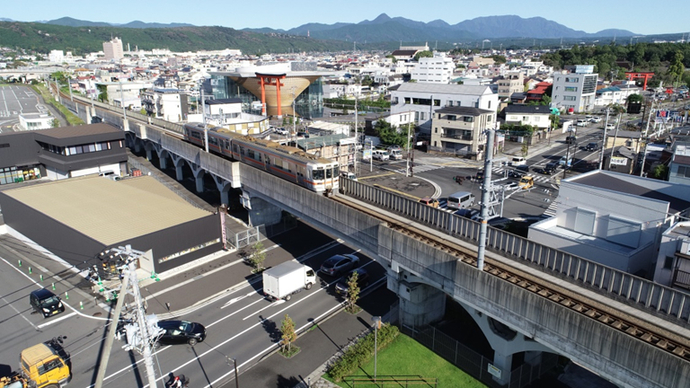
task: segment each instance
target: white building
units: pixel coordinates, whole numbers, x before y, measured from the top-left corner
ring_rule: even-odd
[[[63,50],[51,50],[48,56],[49,57],[49,61],[53,63],[62,63],[64,60],[64,54]]]
[[[675,224],[662,234],[654,275],[654,281],[665,286],[682,289],[686,292],[690,292],[690,222],[685,221]]]
[[[206,100],[203,107],[205,114],[192,114],[188,115],[188,122],[202,122],[204,121],[208,124],[225,128],[229,131],[246,135],[265,133],[270,127],[269,117],[265,116],[252,114],[242,112],[242,100],[238,98],[232,98],[230,99],[220,99]]]
[[[683,217],[687,217],[690,207],[690,193],[687,186],[609,171],[597,170],[562,180],[558,196],[554,200],[557,204],[555,216],[530,225],[528,239],[602,264],[613,268],[652,279],[661,232]]]
[[[179,122],[187,120],[188,109],[186,96],[177,89],[154,89],[143,92],[141,98],[141,104],[146,111],[147,115],[153,117],[172,122]]]
[[[419,58],[418,62],[411,74],[411,79],[421,83],[426,83],[449,84],[452,78],[455,66],[451,58],[446,56],[446,52],[434,52],[432,57],[427,57]]]
[[[26,113],[19,115],[19,123],[21,130],[25,131],[47,129],[52,128],[54,119],[50,114],[44,113]]]
[[[122,42],[119,37],[114,37],[111,41],[103,43],[103,50],[106,60],[118,60],[124,57],[123,47]]]
[[[498,110],[498,95],[492,92],[489,86],[474,86],[451,84],[405,83],[395,89],[391,88],[391,113],[414,112],[414,120],[416,125],[422,127],[423,132],[430,133],[432,116],[435,111],[441,108],[455,106],[470,107],[494,111]]]
[[[594,104],[597,106],[608,106],[614,104],[624,105],[626,102],[628,97],[633,94],[641,94],[642,90],[641,88],[634,85],[618,85],[616,86],[612,86],[597,90]]]
[[[524,125],[530,125],[542,129],[548,129],[551,125],[550,117],[551,111],[548,106],[540,105],[532,105],[510,104],[504,108],[505,118],[505,124]]]
[[[575,113],[594,111],[596,89],[598,74],[592,73],[593,69],[593,65],[577,65],[574,72],[570,73],[566,71],[554,74],[553,79],[552,102],[552,106],[568,110],[572,108]]]

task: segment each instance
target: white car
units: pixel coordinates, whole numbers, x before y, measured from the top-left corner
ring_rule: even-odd
[[[609,130],[611,130],[615,129],[615,124],[607,124],[606,127],[607,132]]]
[[[289,131],[287,129],[283,128],[274,128],[274,132],[277,134],[284,135],[288,135],[289,133]]]
[[[602,121],[601,117],[597,116],[593,116],[591,120],[591,122],[596,123],[598,123]]]
[[[587,120],[582,119],[578,119],[576,125],[576,126],[580,127],[584,127],[587,126],[588,122]]]

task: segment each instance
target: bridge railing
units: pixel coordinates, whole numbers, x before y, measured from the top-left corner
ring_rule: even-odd
[[[487,234],[487,249],[506,257],[534,264],[543,271],[556,275],[562,278],[576,281],[598,291],[604,291],[637,308],[653,312],[659,315],[677,318],[685,322],[690,321],[690,296],[685,293],[601,264],[537,243],[505,231],[489,227]],[[479,235],[480,223],[426,205],[383,189],[347,179],[340,179],[341,193],[391,211],[450,234],[477,245]]]

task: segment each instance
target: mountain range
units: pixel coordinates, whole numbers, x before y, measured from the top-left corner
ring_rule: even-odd
[[[440,19],[426,23],[399,17],[390,17],[384,13],[372,20],[365,20],[358,23],[336,23],[332,24],[310,23],[286,30],[268,28],[249,28],[241,30],[262,33],[274,33],[307,36],[317,39],[336,40],[365,43],[407,41],[459,41],[510,38],[552,39],[615,37],[628,37],[639,35],[627,30],[609,29],[593,33],[575,30],[558,23],[540,17],[524,18],[514,15],[491,16],[474,18],[452,25]],[[162,28],[191,27],[191,24],[179,23],[146,23],[139,21],[118,25],[101,22],[93,22],[64,17],[42,23],[74,27],[97,26],[103,27],[108,26],[124,28]]]

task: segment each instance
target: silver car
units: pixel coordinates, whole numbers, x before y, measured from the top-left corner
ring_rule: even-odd
[[[333,277],[338,276],[357,267],[359,264],[359,259],[356,255],[352,254],[343,254],[341,255],[335,255],[326,260],[322,265],[320,269],[320,272]]]

